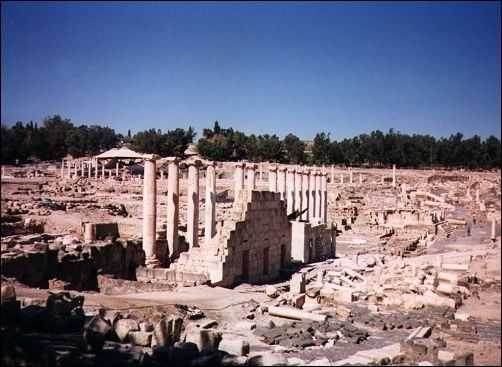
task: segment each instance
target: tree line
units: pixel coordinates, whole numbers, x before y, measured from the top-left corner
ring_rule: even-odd
[[[198,152],[206,159],[220,161],[268,161],[297,164],[342,164],[354,166],[362,165],[375,167],[395,164],[401,167],[422,167],[441,166],[445,167],[488,168],[501,167],[501,141],[497,137],[491,136],[483,140],[477,135],[467,139],[460,133],[453,134],[449,137],[436,138],[430,135],[404,134],[390,129],[386,134],[378,130],[339,141],[331,140],[329,133],[319,132],[312,141],[306,143],[292,133],[281,139],[276,135],[248,135],[232,128],[222,128],[217,120],[211,128],[203,129],[202,135],[197,144]],[[130,131],[125,136],[108,127],[84,124],[76,126],[68,119],[63,119],[58,114],[43,120],[42,127],[32,122],[26,123],[18,122],[11,127],[1,126],[2,163],[24,162],[35,159],[46,160],[60,159],[68,154],[77,157],[96,154],[125,143],[138,152],[159,154],[161,156],[183,156],[188,145],[194,142],[196,134],[192,126],[187,129],[177,128],[164,133],[159,129],[148,129],[132,135]]]

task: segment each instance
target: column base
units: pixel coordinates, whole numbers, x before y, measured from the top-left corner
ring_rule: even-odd
[[[148,268],[157,268],[161,267],[161,262],[154,256],[150,257],[147,257],[145,260],[145,266]]]

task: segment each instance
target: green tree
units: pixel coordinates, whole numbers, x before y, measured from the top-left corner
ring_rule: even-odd
[[[305,159],[305,145],[303,141],[302,141],[295,135],[290,133],[284,138],[283,143],[285,150],[286,160],[291,163],[297,164],[304,163]]]

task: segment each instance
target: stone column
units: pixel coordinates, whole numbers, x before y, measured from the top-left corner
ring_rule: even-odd
[[[394,164],[393,163],[392,179],[392,186],[395,187],[396,187],[396,165]]]
[[[77,162],[75,162],[74,165],[74,176],[77,177],[78,175],[78,169]]]
[[[94,166],[95,166],[95,170],[94,175],[95,173],[95,178],[97,181],[98,177],[98,169],[99,167],[98,160],[96,160]]]
[[[331,165],[331,183],[334,183],[334,176],[335,178],[334,169],[334,165]]]
[[[160,170],[160,180],[163,181],[164,181],[164,171],[162,170]]]
[[[295,169],[289,168],[287,169],[286,186],[286,191],[287,209],[287,213],[288,215],[292,213],[294,211],[295,207]]]
[[[250,192],[256,189],[256,171],[257,165],[253,163],[246,165],[247,177],[247,190]]]
[[[92,178],[92,161],[89,161],[88,164],[88,177],[89,179]]]
[[[326,224],[327,222],[327,210],[328,206],[327,195],[327,175],[328,174],[324,173],[321,176],[321,223]]]
[[[216,181],[215,166],[214,162],[210,162],[207,167],[206,176],[206,184],[205,191],[206,189],[205,212],[205,243],[207,247],[211,240],[216,233],[215,219],[216,219],[215,211],[216,205]]]
[[[363,181],[362,179],[362,175],[360,173],[359,176],[359,184],[361,185]]]
[[[315,217],[320,221],[322,220],[322,200],[321,193],[322,189],[321,184],[321,172],[317,172],[316,175],[315,183],[316,201],[316,213]]]
[[[145,155],[144,166],[144,172],[145,178],[143,188],[143,249],[145,253],[146,260],[145,261],[147,267],[154,267],[160,264],[159,260],[156,255],[156,182],[155,178],[156,166],[155,155]]]
[[[239,198],[242,191],[244,187],[244,172],[245,164],[241,162],[239,162],[235,164],[234,177],[234,199],[236,200]]]
[[[62,159],[61,170],[61,176],[63,179],[64,175],[64,159]],[[3,172],[3,166],[2,169],[2,175],[4,175]]]
[[[188,202],[187,225],[187,241],[189,245],[189,248],[198,247],[198,234],[199,212],[199,171],[200,161],[195,161],[189,164],[188,171],[188,196],[187,194]]]
[[[102,164],[102,179],[105,179],[106,175],[105,174],[105,164]]]
[[[70,161],[65,162],[67,163],[67,177],[70,178],[71,178],[71,165]]]
[[[314,218],[316,217],[316,211],[315,180],[316,172],[313,170],[309,170],[309,214],[308,214],[310,222],[314,222]]]
[[[349,182],[352,186],[353,182],[353,176],[352,167],[349,167]]]
[[[277,187],[277,166],[274,164],[270,165],[269,166],[269,172],[268,177],[269,187],[269,191],[274,192],[278,192]]]
[[[497,222],[495,218],[492,218],[491,223],[491,239],[494,243],[496,239],[496,226]]]
[[[278,169],[277,184],[277,192],[279,192],[281,196],[281,200],[287,200],[286,193],[286,168],[284,167],[279,167]]]
[[[118,177],[119,175],[119,162],[117,161],[116,163],[115,176]]]
[[[306,209],[308,209],[301,215],[301,219],[307,221],[309,220],[309,210],[310,212],[309,203],[309,197],[310,195],[309,190],[310,172],[308,169],[304,169],[302,173],[302,185],[301,190],[302,188],[302,194],[301,209],[302,211]]]
[[[479,188],[476,189],[476,195],[475,193],[476,197],[476,203],[479,203],[480,201],[480,195]]]
[[[344,181],[343,174],[342,172],[340,175],[340,182],[343,186]]]
[[[302,169],[298,167],[295,172],[295,210],[301,211],[302,209],[302,201],[303,197],[302,192]],[[297,220],[300,220],[300,217],[298,217]]]
[[[166,235],[168,250],[168,256],[171,261],[178,256],[179,248],[178,232],[179,216],[179,173],[178,160],[175,156],[168,158],[168,179],[167,202],[167,212]]]

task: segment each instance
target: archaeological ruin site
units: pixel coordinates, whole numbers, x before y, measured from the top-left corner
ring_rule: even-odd
[[[97,156],[1,167],[1,265],[2,363],[8,366],[107,366],[398,365],[500,365],[501,170],[485,171],[451,170],[418,170],[390,167],[377,169],[334,166],[300,166],[261,162],[214,162],[203,159],[192,146],[183,159],[138,153],[125,147],[115,148]]]

